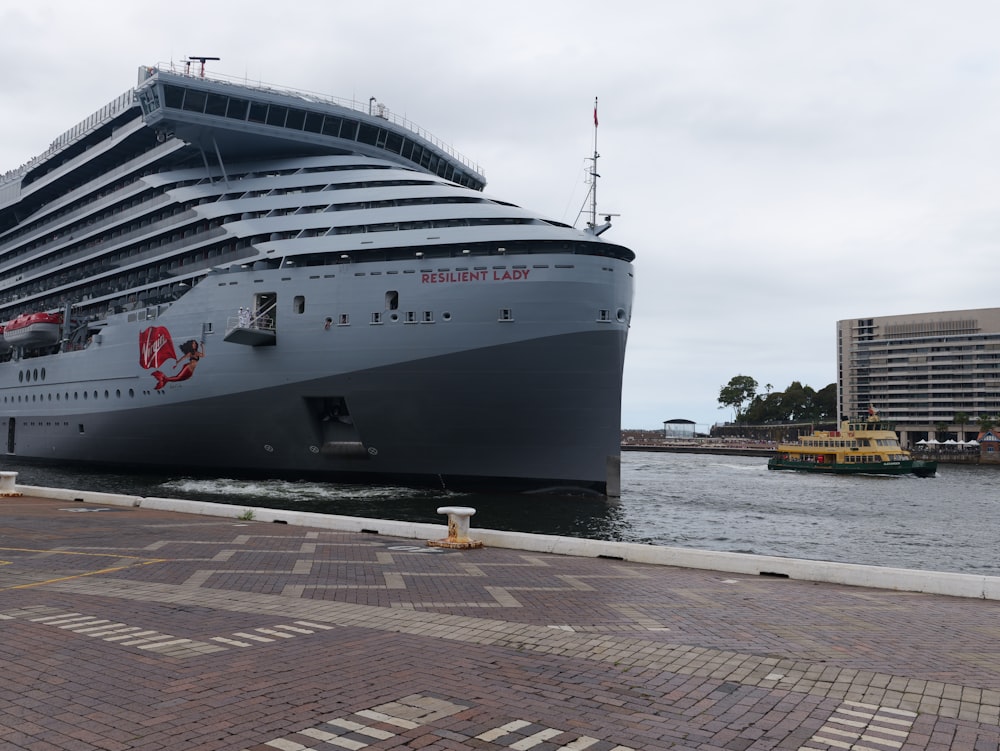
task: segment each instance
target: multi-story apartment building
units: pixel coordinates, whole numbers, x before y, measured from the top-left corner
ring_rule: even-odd
[[[947,425],[948,432],[975,433],[981,414],[996,419],[1000,413],[1000,308],[981,309],[862,318],[839,321],[837,325],[838,373],[838,406],[842,417],[854,417],[874,406],[884,419],[895,422],[904,445],[933,433],[939,425]],[[968,416],[968,425],[956,424],[956,415]]]

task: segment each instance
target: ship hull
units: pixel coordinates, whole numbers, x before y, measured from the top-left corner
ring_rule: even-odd
[[[573,305],[583,287],[608,307],[631,296],[631,276],[622,273],[612,285],[593,272],[584,258],[573,269],[541,274],[519,287],[479,288],[473,296],[460,283],[428,291],[417,280],[399,293],[414,298],[424,294],[418,308],[436,307],[433,323],[371,325],[359,310],[348,326],[324,324],[322,316],[278,316],[274,346],[249,346],[224,337],[226,315],[248,299],[243,289],[255,281],[276,287],[276,273],[231,272],[212,290],[213,277],[153,321],[112,321],[88,349],[6,363],[7,395],[7,453],[24,458],[168,469],[172,471],[245,473],[436,485],[451,489],[613,493],[619,455],[621,376],[628,326],[581,313]],[[289,292],[319,300],[319,310],[351,309],[365,300],[383,300],[382,281],[320,287],[303,271],[283,277]],[[156,373],[172,376],[181,370],[179,341],[206,329],[196,370],[187,378],[159,383]],[[156,361],[150,331],[169,338],[173,357]],[[502,304],[526,320],[545,314],[546,322],[497,321],[496,306]],[[489,315],[471,320],[484,307]]]

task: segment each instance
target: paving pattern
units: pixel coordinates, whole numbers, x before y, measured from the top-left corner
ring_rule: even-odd
[[[511,749],[621,751],[648,749],[855,751],[1000,750],[1000,607],[994,602],[495,549],[457,550],[427,547],[417,541],[131,508],[107,508],[34,498],[0,499],[0,750],[63,751],[86,749],[297,751],[301,749]]]

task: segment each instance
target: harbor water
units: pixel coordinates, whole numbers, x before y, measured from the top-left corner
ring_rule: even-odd
[[[145,496],[193,499],[253,507],[280,508],[341,515],[435,523],[445,523],[435,510],[442,505],[467,505],[476,509],[472,527],[691,548],[985,575],[1000,575],[1000,523],[996,488],[1000,478],[1000,468],[943,464],[935,478],[824,475],[768,471],[765,458],[627,451],[623,455],[621,500],[612,501],[582,497],[564,498],[530,495],[469,495],[443,490],[247,479],[144,475],[36,465],[3,459],[0,469],[18,472],[18,483]]]

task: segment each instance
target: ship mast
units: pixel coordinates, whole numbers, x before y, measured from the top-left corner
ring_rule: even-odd
[[[590,186],[587,197],[578,215],[583,213],[589,199],[589,220],[585,231],[598,236],[611,227],[611,217],[617,215],[613,214],[605,215],[603,223],[598,227],[597,220],[597,181],[600,176],[597,171],[597,163],[600,156],[597,149],[598,121],[598,100],[595,96],[593,116],[594,120],[594,143],[593,156],[589,158],[591,165],[588,177],[588,181]]]

